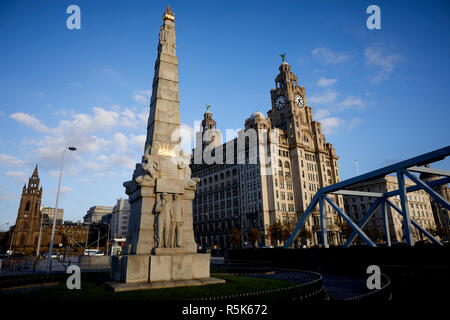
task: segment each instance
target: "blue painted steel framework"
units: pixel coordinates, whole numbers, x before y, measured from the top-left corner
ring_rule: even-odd
[[[418,224],[410,217],[407,193],[416,191],[422,189],[428,193],[431,198],[448,210],[450,210],[450,203],[433,190],[432,187],[450,183],[450,173],[449,171],[426,168],[420,166],[442,160],[450,154],[450,146],[449,146],[388,166],[376,170],[320,189],[315,195],[304,213],[300,218],[294,230],[285,244],[283,248],[289,248],[294,243],[306,221],[318,203],[320,209],[321,241],[323,247],[328,247],[326,216],[324,205],[325,201],[349,224],[354,231],[345,242],[344,247],[348,247],[359,235],[371,248],[377,246],[362,230],[373,215],[378,207],[381,206],[386,242],[386,246],[391,246],[391,242],[389,230],[389,224],[387,214],[387,206],[390,206],[403,217],[404,225],[403,231],[406,242],[409,246],[414,246],[414,241],[412,230],[412,225],[421,232],[435,244],[441,245],[443,244]],[[351,219],[341,208],[328,197],[328,194],[340,194],[358,196],[368,196],[377,198],[376,200],[358,224]],[[399,188],[398,190],[382,193],[363,192],[344,189],[353,185],[382,177],[396,172]],[[445,177],[428,183],[423,181],[411,172],[425,172],[434,174]],[[400,195],[401,209],[396,206],[389,198]],[[412,180],[416,185],[408,187],[405,184],[405,176]]]

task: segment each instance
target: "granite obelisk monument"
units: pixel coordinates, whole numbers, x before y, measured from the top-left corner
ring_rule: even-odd
[[[176,43],[174,15],[169,6],[163,16],[163,24],[160,29],[157,56],[153,81],[146,140],[142,162],[137,164],[131,181],[124,182],[130,205],[130,214],[127,238],[122,256],[113,257],[111,275],[113,282],[107,284],[115,291],[119,291],[179,286],[201,285],[225,282],[220,279],[210,278],[210,254],[197,254],[197,247],[194,239],[192,215],[192,203],[198,178],[192,178],[189,166],[189,156],[183,154],[180,148],[180,122],[178,76],[178,60],[176,54]]]

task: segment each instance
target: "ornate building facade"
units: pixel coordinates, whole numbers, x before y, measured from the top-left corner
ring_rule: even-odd
[[[435,222],[437,228],[441,230],[440,238],[443,240],[450,241],[450,211],[444,208],[433,199],[430,197],[430,201]],[[445,200],[450,201],[450,189],[447,184],[444,184],[433,188],[438,194],[442,196]],[[429,182],[440,179],[440,177],[432,174],[422,173],[419,178],[426,182]],[[424,166],[429,167],[429,164]]]
[[[291,72],[289,64],[283,60],[275,80],[275,88],[270,91],[272,106],[266,116],[260,112],[254,112],[245,122],[245,130],[239,133],[239,137],[222,145],[211,111],[207,110],[202,123],[202,129],[196,140],[196,146],[203,146],[194,150],[194,160],[191,165],[193,176],[200,178],[193,206],[194,210],[194,227],[197,243],[204,247],[228,247],[230,243],[230,233],[232,229],[240,229],[242,236],[241,246],[250,246],[249,231],[254,228],[258,229],[260,236],[258,242],[259,246],[280,245],[278,240],[274,242],[269,233],[270,226],[278,222],[284,225],[294,226],[304,212],[318,189],[339,181],[338,157],[332,145],[326,142],[320,123],[313,120],[312,108],[307,106],[305,90],[298,82],[297,76]],[[332,246],[342,244],[341,231],[342,219],[335,214],[327,204],[328,234]],[[318,208],[306,222],[307,235],[302,243],[309,246],[321,243]],[[334,196],[337,204],[343,208],[343,196]],[[211,154],[215,159],[214,163],[205,157]],[[198,154],[202,155],[202,161],[198,162]],[[217,155],[223,155],[219,162]]]
[[[429,195],[423,189],[415,192],[408,193],[408,201],[411,218],[413,219],[426,230],[434,230],[436,226]],[[350,196],[344,196],[344,203],[345,211],[354,221],[359,223],[377,198],[370,197]],[[396,177],[388,175],[384,177],[367,182],[356,184],[349,189],[353,190],[382,193],[398,190],[398,181]],[[372,240],[378,242],[385,242],[385,234],[381,207],[379,206],[376,210],[373,216],[368,222],[364,229]],[[387,214],[389,225],[389,232],[392,243],[399,243],[404,242],[403,235],[403,217],[388,205],[387,208]],[[415,241],[421,241],[426,239],[416,228],[412,228]],[[401,208],[400,195],[389,198],[397,207]],[[416,184],[409,179],[405,179],[405,183],[407,187],[413,186]]]

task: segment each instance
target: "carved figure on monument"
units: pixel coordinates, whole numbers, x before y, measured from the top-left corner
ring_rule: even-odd
[[[172,228],[171,232],[172,238],[172,247],[182,247],[183,224],[184,218],[184,213],[182,203],[181,195],[177,194],[173,194],[173,207]]]
[[[155,158],[150,155],[150,146],[147,146],[144,156],[145,161],[142,166],[145,171],[149,173],[152,179],[155,179],[157,176],[157,172],[160,171],[160,167],[158,162]]]
[[[141,167],[144,174],[136,178],[136,182],[140,184],[141,185],[144,183],[148,182],[148,184],[152,184],[158,176],[158,173],[160,170],[159,162],[157,161],[156,157],[151,155],[150,153],[151,149],[151,145],[147,145],[144,154],[142,158],[142,162]]]
[[[185,187],[191,189],[195,188],[196,184],[200,181],[200,179],[196,177],[192,178],[191,175],[191,170],[189,164],[182,158],[178,163],[178,169],[182,170],[184,174],[182,175],[182,179],[186,180],[185,181]]]
[[[170,247],[170,233],[173,208],[173,204],[170,200],[166,193],[160,193],[160,200],[157,201],[155,208],[155,212],[157,216],[157,231],[156,235],[157,247]]]

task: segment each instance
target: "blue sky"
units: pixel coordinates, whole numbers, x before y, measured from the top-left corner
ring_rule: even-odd
[[[122,183],[130,178],[134,165],[142,155],[158,34],[164,9],[170,4],[175,14],[180,83],[181,119],[188,127],[201,118],[206,104],[210,104],[220,130],[242,128],[247,117],[256,110],[266,112],[270,107],[270,92],[281,61],[279,54],[285,51],[292,70],[306,90],[306,102],[314,109],[315,119],[322,121],[328,142],[333,143],[340,158],[339,164],[343,180],[355,176],[355,158],[361,173],[448,145],[450,140],[448,103],[449,99],[450,3],[445,1],[115,1],[19,1],[0,1],[0,230],[15,222],[22,187],[37,163],[44,191],[42,205],[54,206],[61,149],[65,145],[74,144],[80,150],[66,154],[60,206],[65,209],[65,220],[80,220],[92,205],[113,205],[118,197],[126,197]],[[366,7],[375,3],[381,8],[381,30],[366,29]],[[73,3],[81,8],[81,30],[68,30],[66,8]],[[435,165],[448,170],[447,160]]]

